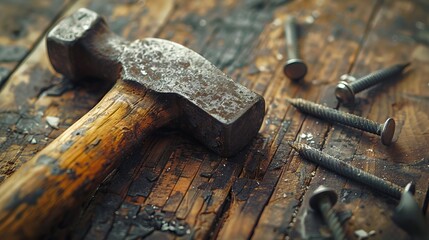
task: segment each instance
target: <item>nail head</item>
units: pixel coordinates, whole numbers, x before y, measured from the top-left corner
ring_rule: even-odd
[[[390,118],[388,118],[384,124],[381,133],[381,140],[382,144],[386,145],[390,145],[392,142],[393,137],[395,130],[395,123],[394,119]]]
[[[327,198],[331,205],[332,207],[337,201],[338,197],[336,192],[332,189],[321,185],[313,192],[310,198],[309,203],[310,207],[314,210],[319,211],[319,204],[323,198]]]
[[[283,68],[284,74],[290,79],[295,81],[301,79],[306,75],[307,71],[307,67],[305,63],[300,59],[290,59],[284,64]]]
[[[411,181],[412,182],[410,182],[405,186],[404,191],[404,192],[408,192],[412,194],[413,195],[415,194],[416,188],[415,183]]]
[[[344,103],[353,103],[355,100],[355,94],[348,82],[342,81],[340,81],[336,87],[335,92],[336,98],[340,101]]]

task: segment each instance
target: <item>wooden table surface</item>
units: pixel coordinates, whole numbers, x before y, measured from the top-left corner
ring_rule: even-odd
[[[417,185],[416,200],[422,205],[428,187],[429,167],[429,2],[424,0],[284,1],[280,0],[202,1],[175,0],[109,1],[83,0],[71,1],[51,0],[29,1],[0,0],[0,80],[2,87],[0,94],[0,182],[5,179],[93,107],[110,88],[104,84],[89,78],[86,84],[74,85],[53,70],[47,56],[44,35],[57,21],[81,7],[86,7],[103,15],[114,32],[130,40],[148,37],[164,38],[184,45],[199,53],[243,85],[262,95],[266,101],[266,115],[258,135],[247,148],[231,159],[218,157],[190,137],[171,129],[162,130],[136,147],[135,151],[123,156],[123,162],[77,210],[66,212],[63,220],[46,235],[53,238],[66,237],[76,239],[131,239],[143,237],[158,239],[218,238],[223,239],[289,239],[326,238],[330,234],[317,215],[307,208],[309,196],[321,184],[334,188],[340,197],[335,209],[343,219],[348,238],[356,240],[355,230],[375,231],[374,239],[407,239],[407,235],[392,222],[391,216],[397,200],[330,172],[297,156],[287,143],[291,141],[304,142],[364,170],[403,186],[412,179]],[[379,122],[393,116],[397,123],[397,141],[388,147],[382,145],[378,136],[327,122],[302,114],[285,101],[287,97],[299,97],[337,108],[333,90],[341,75],[346,73],[359,77],[381,68],[407,61],[411,61],[411,67],[404,75],[358,94],[356,106],[338,108]],[[283,21],[289,15],[296,15],[300,28],[300,53],[310,69],[301,83],[294,83],[283,76],[282,65],[286,58]],[[50,127],[45,119],[49,116],[59,117],[59,129]]]

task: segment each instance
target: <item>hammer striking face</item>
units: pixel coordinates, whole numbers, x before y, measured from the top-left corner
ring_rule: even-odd
[[[111,82],[116,81],[115,85],[94,108],[23,166],[0,186],[0,231],[5,239],[24,239],[40,237],[48,230],[50,225],[60,221],[66,209],[71,209],[76,206],[103,181],[106,177],[120,162],[133,146],[137,145],[153,131],[160,127],[173,123],[200,141],[213,151],[223,156],[231,156],[238,152],[257,134],[264,115],[264,101],[262,97],[237,84],[198,54],[178,44],[165,40],[149,38],[132,42],[127,42],[109,31],[103,19],[95,13],[85,9],[81,9],[61,22],[47,36],[47,47],[51,63],[57,71],[74,80],[92,76]]]

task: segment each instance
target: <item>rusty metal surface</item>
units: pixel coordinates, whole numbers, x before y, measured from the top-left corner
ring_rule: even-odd
[[[235,154],[250,142],[259,130],[265,112],[264,99],[259,95],[236,83],[229,77],[200,55],[182,45],[166,40],[151,38],[136,41],[129,43],[112,34],[107,28],[104,20],[95,13],[87,9],[80,9],[71,16],[61,21],[48,35],[47,44],[52,63],[57,70],[69,77],[82,78],[88,75],[104,79],[110,82],[115,79],[136,83],[144,88],[166,95],[165,99],[174,102],[180,109],[179,125],[212,150],[224,156],[230,156]]]

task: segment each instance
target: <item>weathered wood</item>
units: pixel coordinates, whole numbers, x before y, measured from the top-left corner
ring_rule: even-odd
[[[108,90],[110,86],[100,82],[96,82],[92,80],[90,84],[76,85],[71,84],[69,79],[62,79],[52,68],[47,55],[45,42],[41,41],[35,48],[24,64],[13,73],[0,93],[0,144],[0,160],[0,177],[2,181],[36,153],[59,135],[93,107]],[[139,2],[135,3],[134,7],[124,3],[90,3],[86,1],[78,1],[63,14],[67,16],[79,8],[87,6],[104,16],[111,27],[112,31],[120,35],[124,32],[135,38],[141,38],[155,34],[164,22],[166,16],[172,8],[172,3],[168,1],[162,2],[158,1],[154,2],[148,1],[144,4],[147,8],[140,8],[143,4]],[[58,117],[60,121],[57,130],[47,125],[46,116]],[[132,18],[141,15],[149,19],[143,18],[141,24],[137,24]],[[153,21],[154,16],[157,16],[157,21]]]
[[[119,81],[95,107],[61,135],[36,155],[0,186],[1,195],[0,200],[0,230],[4,238],[16,238],[25,239],[38,237],[46,233],[47,228],[64,217],[64,209],[70,210],[79,205],[104,180],[113,169],[117,168],[125,154],[131,150],[135,144],[140,142],[153,131],[174,119],[177,111],[172,104],[164,104],[160,97],[147,91],[137,92],[134,85]]]
[[[290,222],[278,220],[283,219],[285,215],[278,215],[285,204],[284,200],[277,204],[283,193],[286,198],[290,195],[287,191],[291,187],[288,182],[292,179],[285,174],[285,182],[279,181],[274,197],[272,206],[268,205],[265,209],[268,213],[262,216],[258,225],[254,237],[267,236],[267,232],[278,232],[277,234],[285,234],[293,238],[302,238],[320,235],[319,229],[321,225],[308,209],[307,201],[310,194],[321,183],[337,189],[340,196],[340,203],[337,209],[350,210],[354,215],[347,225],[349,238],[353,236],[353,231],[360,228],[367,231],[376,230],[378,238],[384,239],[395,238],[404,238],[403,232],[394,226],[390,216],[396,202],[388,197],[378,194],[373,195],[371,189],[367,188],[361,191],[362,186],[353,182],[348,183],[337,176],[324,170],[317,168],[308,179],[309,191],[304,191],[305,195],[299,198],[302,204],[292,215],[297,217],[290,218]],[[323,136],[322,143],[328,152],[342,159],[349,160],[348,156],[354,159],[351,164],[361,167],[368,171],[402,185],[411,180],[426,182],[420,189],[424,191],[427,183],[427,170],[424,174],[421,169],[408,166],[396,166],[398,161],[392,156],[378,158],[373,156],[375,152],[383,155],[396,152],[395,147],[386,148],[380,145],[377,139],[368,134],[339,126],[333,126],[327,136]],[[382,19],[379,13],[386,9],[392,11],[390,16],[404,14],[404,10],[399,10],[403,4],[398,4],[395,11],[390,2],[380,8],[380,4],[375,5],[373,9],[377,25],[375,29],[368,28],[368,40],[364,34],[365,45],[353,58],[357,63],[351,61],[351,66],[367,73],[396,62],[405,61],[402,52],[407,53],[407,48],[395,46],[396,52],[400,56],[394,57],[386,56],[377,60],[383,62],[383,65],[372,64],[373,68],[365,70],[364,64],[368,65],[368,61],[377,61],[373,55],[382,56],[389,52],[388,48],[380,47],[380,42],[388,42],[388,39],[380,39],[379,35],[384,35],[386,28],[394,28],[397,34],[396,24]],[[355,111],[357,114],[380,121],[392,111],[390,106],[394,105],[390,97],[395,95],[392,91],[391,95],[378,93],[389,103],[378,106],[378,100],[368,96],[369,100],[359,103],[358,108],[377,109],[377,115],[369,115],[362,111]],[[318,143],[319,137],[308,139],[308,132],[315,132],[314,126],[309,126],[301,130],[304,134],[304,141]],[[319,101],[330,103],[332,95],[327,91],[319,97]],[[400,93],[402,88],[396,85],[399,81],[384,85],[395,85],[394,93]],[[382,27],[376,28],[380,22],[387,24]],[[402,132],[400,137],[410,142],[411,138],[403,137]],[[293,225],[292,232],[284,230]],[[373,44],[374,49],[368,50],[365,49]],[[363,224],[371,218],[371,224]],[[314,123],[319,121],[315,119],[308,119]],[[348,49],[341,45],[341,51]],[[356,153],[356,148],[361,149],[360,153]],[[399,82],[407,81],[408,76]],[[357,6],[353,11],[359,11]],[[308,126],[308,120],[303,124]],[[423,197],[417,193],[417,198]],[[371,44],[371,37],[375,38]],[[406,170],[406,174],[399,173]],[[406,153],[412,155],[412,152]]]
[[[428,18],[425,14],[429,6],[423,1],[295,1],[285,3],[281,1],[214,1],[143,1],[124,4],[78,2],[72,7],[87,6],[105,16],[115,32],[130,39],[148,36],[157,36],[184,44],[200,53],[241,83],[263,95],[267,103],[267,114],[259,135],[248,149],[229,159],[219,158],[188,137],[169,130],[152,137],[141,144],[142,151],[137,151],[109,176],[90,201],[82,207],[83,211],[79,219],[64,223],[57,229],[62,235],[77,238],[103,238],[116,239],[145,237],[152,238],[246,238],[265,239],[318,237],[330,234],[316,214],[308,210],[308,196],[320,184],[335,187],[341,198],[335,209],[342,212],[351,211],[352,217],[346,223],[348,237],[353,238],[354,229],[376,230],[376,238],[406,238],[405,234],[391,222],[390,215],[396,201],[305,161],[291,152],[288,141],[306,142],[363,169],[402,185],[410,179],[417,181],[417,200],[422,202],[428,179],[426,142],[427,138],[426,94]],[[94,105],[108,89],[96,87],[80,86],[57,97],[45,96],[45,89],[67,81],[54,74],[44,56],[43,46],[39,46],[12,76],[0,94],[2,110],[0,158],[1,174],[6,177],[61,133]],[[336,107],[332,91],[341,74],[349,72],[357,76],[405,60],[412,60],[412,70],[403,77],[358,94],[358,104],[353,109],[339,108],[380,122],[389,114],[399,122],[400,135],[397,143],[389,148],[380,145],[374,136],[346,127],[330,124],[302,114],[286,103],[285,96],[297,96]],[[293,84],[283,76],[281,69],[285,56],[282,21],[289,14],[296,15],[301,26],[300,50],[309,67],[309,74],[301,84]],[[45,116],[60,116],[60,129],[45,128]],[[162,226],[170,228],[175,221],[182,223],[184,234],[176,230],[163,230]],[[36,137],[38,144],[29,144],[30,137]],[[151,203],[158,206],[154,211],[151,207]],[[159,221],[149,220],[156,215]]]
[[[44,33],[47,29],[58,16],[59,13],[69,5],[70,1],[60,1],[50,0],[26,2],[5,0],[0,2],[0,30],[0,86],[2,86],[5,81],[22,60],[25,58],[30,51],[42,38]]]
[[[329,15],[329,13],[344,9],[357,2],[346,2],[318,7],[316,1],[308,2],[304,5],[300,2],[292,3],[285,8],[278,10],[279,22],[283,22],[287,14],[295,14],[302,17],[297,18],[308,35],[304,35],[301,42],[303,59],[316,67],[310,68],[305,83],[309,87],[301,89],[298,95],[296,85],[277,85],[281,90],[269,95],[280,99],[287,108],[279,113],[276,111],[270,114],[285,114],[280,116],[283,123],[288,125],[286,136],[280,135],[276,142],[270,147],[275,150],[268,156],[266,161],[271,161],[271,165],[265,174],[262,183],[269,184],[260,190],[256,188],[250,197],[242,200],[242,206],[236,215],[231,219],[231,223],[238,220],[248,222],[235,228],[230,224],[224,224],[231,229],[225,229],[226,236],[244,238],[252,236],[257,239],[262,238],[280,238],[288,233],[289,224],[293,221],[294,214],[301,205],[301,196],[306,190],[314,167],[309,164],[301,164],[301,160],[288,157],[290,150],[287,141],[299,140],[301,134],[305,134],[303,141],[308,139],[314,144],[319,144],[323,142],[324,134],[327,130],[329,125],[318,120],[318,124],[314,124],[314,119],[304,121],[303,115],[285,103],[287,97],[297,95],[312,100],[316,100],[320,92],[320,88],[324,89],[324,84],[336,80],[331,76],[347,70],[349,63],[335,64],[338,59],[339,55],[330,54],[337,44],[341,45],[345,55],[352,55],[359,46],[359,39],[339,39],[334,43],[327,39],[334,29],[350,25],[350,20],[362,23],[355,26],[352,32],[358,36],[363,33],[370,14],[367,10],[367,6],[359,6],[354,13]],[[311,16],[316,10],[318,17],[313,24],[305,24],[305,16]],[[281,64],[277,69],[279,76],[272,79],[272,81],[282,80]],[[249,210],[260,207],[260,210],[249,216]],[[282,24],[277,31],[282,34]],[[273,192],[276,185],[281,188]],[[275,41],[275,38],[268,38],[268,41]],[[256,227],[245,227],[250,224]],[[266,134],[272,136],[271,132]],[[284,50],[284,41],[282,46]]]
[[[106,84],[94,82],[87,84],[74,86],[70,84],[68,79],[62,79],[57,77],[52,69],[47,57],[44,41],[37,45],[24,64],[14,72],[0,94],[1,116],[0,147],[1,151],[0,158],[0,172],[1,180],[10,175],[23,163],[30,159],[45,146],[59,135],[97,103],[108,89]],[[136,2],[135,4],[98,2],[78,1],[65,12],[64,16],[69,15],[80,7],[90,7],[105,17],[114,31],[121,35],[124,31],[132,38],[151,36],[163,25],[166,17],[172,9],[172,1],[154,1]],[[54,129],[46,124],[46,116],[54,116],[60,118],[59,129]],[[64,229],[64,225],[74,225],[69,218],[68,222],[60,222],[59,235],[67,234],[70,230]],[[132,18],[136,16],[144,16],[139,24]],[[149,8],[142,8],[143,4]],[[72,87],[74,91],[67,91]]]
[[[398,62],[411,61],[413,67],[404,75],[359,94],[361,102],[353,111],[363,116],[380,121],[387,116],[393,117],[397,122],[397,142],[391,147],[387,148],[380,146],[376,139],[365,133],[348,139],[349,133],[338,128],[332,129],[327,138],[326,151],[334,155],[349,155],[345,160],[374,174],[403,186],[410,181],[414,181],[417,185],[416,198],[421,206],[427,187],[429,178],[427,152],[422,151],[427,140],[427,127],[422,127],[421,122],[427,121],[427,117],[419,117],[415,120],[414,116],[422,113],[419,109],[427,109],[427,101],[423,100],[427,93],[417,86],[425,86],[427,82],[420,74],[429,70],[420,64],[426,61],[417,57],[421,52],[421,45],[419,37],[425,31],[417,28],[420,22],[428,22],[428,18],[426,13],[428,5],[422,2],[388,1],[383,3],[374,18],[373,27],[370,31],[353,68],[352,74],[359,76],[363,74]],[[406,238],[406,234],[395,226],[391,220],[391,216],[396,202],[378,194],[371,189],[351,182],[342,182],[342,193],[349,196],[344,197],[345,207],[350,210],[359,209],[359,211],[353,211],[353,220],[351,224],[360,224],[365,231],[377,230],[377,238],[387,239],[392,238]],[[348,140],[348,146],[343,145],[340,149],[334,147],[335,142]],[[421,99],[416,101],[408,96],[413,96]],[[369,220],[367,224],[361,224]]]

